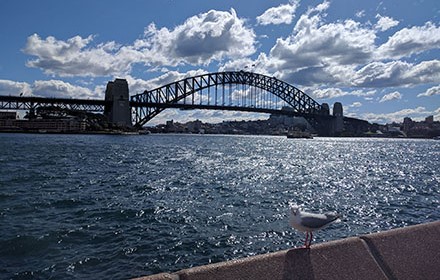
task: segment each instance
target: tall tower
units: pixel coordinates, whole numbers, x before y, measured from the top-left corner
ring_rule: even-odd
[[[333,116],[336,117],[335,120],[335,132],[338,133],[342,132],[344,127],[343,114],[343,108],[341,103],[339,102],[335,102],[333,108]]]
[[[321,106],[322,108],[321,113],[325,115],[329,115],[330,110],[329,107],[328,103],[322,103]]]
[[[130,106],[129,101],[129,93],[128,84],[125,79],[115,79],[115,82],[108,82],[105,94],[105,101],[109,102],[109,104],[105,106],[104,115],[107,116],[109,122],[116,126],[123,127],[132,127]]]

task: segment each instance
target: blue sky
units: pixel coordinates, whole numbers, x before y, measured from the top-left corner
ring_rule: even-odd
[[[2,0],[0,4],[0,95],[16,95],[20,94],[52,97],[103,98],[106,82],[118,78],[128,79],[131,94],[139,93],[185,77],[201,73],[241,69],[254,64],[252,71],[277,77],[301,89],[320,103],[342,102],[345,115],[380,123],[400,122],[407,116],[419,121],[430,115],[440,121],[440,0],[426,0],[355,1],[347,0],[322,1],[174,0],[148,1],[80,0],[72,1],[42,0],[38,1]],[[186,121],[197,119],[214,122],[226,119],[265,118],[251,113],[228,112],[164,110],[151,124],[163,122],[167,120]]]

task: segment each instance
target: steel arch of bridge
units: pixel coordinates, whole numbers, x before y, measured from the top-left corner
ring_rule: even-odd
[[[231,71],[225,72],[209,73],[187,78],[135,95],[131,96],[130,103],[133,110],[135,126],[141,127],[157,115],[166,108],[195,108],[225,110],[232,110],[256,112],[264,112],[271,111],[263,108],[247,107],[232,107],[221,105],[208,105],[196,105],[194,103],[194,98],[187,104],[186,99],[197,92],[214,87],[217,95],[217,87],[222,86],[224,91],[225,85],[230,85],[237,84],[246,85],[267,91],[278,97],[291,107],[290,111],[297,115],[303,115],[320,114],[324,111],[321,105],[299,89],[277,78],[255,73],[242,71]]]

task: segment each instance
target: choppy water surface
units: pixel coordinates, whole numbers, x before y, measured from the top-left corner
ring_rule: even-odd
[[[440,219],[440,141],[424,140],[315,138],[311,140],[291,139],[280,137],[161,135],[137,136],[0,134],[0,276],[6,279],[111,278],[122,279],[205,264],[279,250],[301,245],[304,236],[289,228],[287,220],[288,201],[293,201],[312,211],[325,211],[336,210],[344,215],[343,220],[316,234],[316,242],[331,240],[436,220]]]

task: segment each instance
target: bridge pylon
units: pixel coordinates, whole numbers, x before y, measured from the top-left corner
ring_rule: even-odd
[[[109,81],[106,88],[105,96],[105,100],[107,104],[104,109],[104,114],[108,119],[111,124],[119,127],[132,128],[131,115],[131,110],[129,98],[129,93],[128,84],[125,79],[116,79],[113,81]]]

